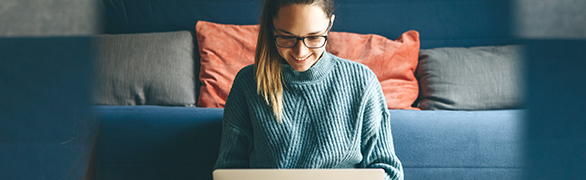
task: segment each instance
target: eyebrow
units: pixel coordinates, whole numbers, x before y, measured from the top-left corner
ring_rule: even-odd
[[[280,31],[286,34],[292,35],[296,36],[294,34],[284,30],[275,28],[275,30]],[[309,33],[306,35],[317,35],[322,33],[324,31],[317,31]]]

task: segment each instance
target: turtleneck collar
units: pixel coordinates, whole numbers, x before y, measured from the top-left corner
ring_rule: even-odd
[[[282,70],[284,79],[286,83],[292,83],[294,84],[315,82],[319,80],[328,75],[330,71],[334,68],[333,63],[333,55],[325,51],[324,51],[322,55],[315,64],[306,71],[302,72],[297,71],[292,68],[289,64],[283,64]]]

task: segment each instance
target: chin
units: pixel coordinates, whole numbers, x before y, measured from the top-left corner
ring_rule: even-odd
[[[294,69],[297,71],[301,72],[306,71],[310,68],[311,68],[311,65],[309,65],[305,63],[304,63],[300,65],[297,65]],[[311,63],[309,64],[311,64],[315,63],[313,62]]]

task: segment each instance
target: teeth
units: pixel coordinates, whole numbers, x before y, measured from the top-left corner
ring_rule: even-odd
[[[303,60],[308,58],[310,56],[303,58],[293,58],[299,61]]]

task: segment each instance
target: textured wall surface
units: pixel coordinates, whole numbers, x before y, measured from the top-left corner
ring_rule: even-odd
[[[99,0],[0,0],[0,36],[51,36],[74,35],[80,35],[95,34],[100,32],[101,16],[99,9]]]
[[[516,2],[513,11],[516,17],[515,20],[516,33],[525,38],[550,39],[586,39],[586,0],[515,0]]]
[[[0,0],[0,36],[42,36],[95,34],[101,32],[101,19],[99,0]],[[512,11],[515,16],[514,21],[516,32],[520,37],[527,38],[543,38],[586,39],[586,1],[582,0],[513,0],[515,5]]]

